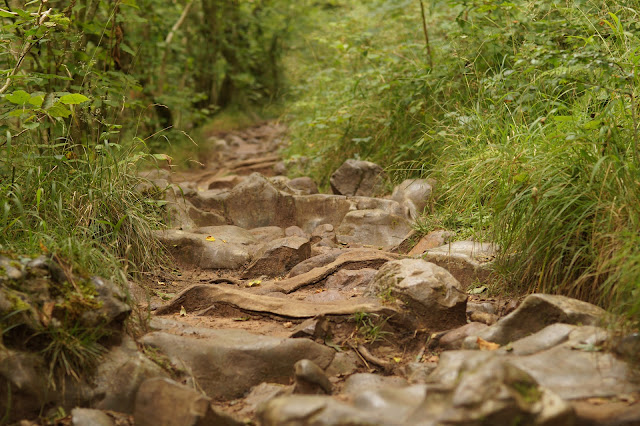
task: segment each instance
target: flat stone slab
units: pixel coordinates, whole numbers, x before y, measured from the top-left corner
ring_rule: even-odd
[[[200,315],[214,315],[223,312],[220,305],[230,306],[241,311],[273,315],[290,318],[308,318],[320,315],[351,315],[357,312],[377,313],[391,315],[397,312],[392,309],[383,305],[374,299],[356,298],[323,303],[302,301],[254,294],[228,286],[195,285],[183,291],[170,302],[156,311],[157,315],[169,314],[179,312],[183,306],[187,312],[200,311]]]
[[[253,334],[243,330],[225,329],[216,330],[186,327],[182,331],[184,335],[177,335],[164,332],[153,332],[144,336],[140,341],[144,345],[157,350],[166,355],[175,367],[186,372],[186,376],[192,376],[200,388],[211,398],[231,399],[241,397],[253,387],[264,382],[288,384],[293,375],[295,363],[302,359],[308,359],[324,369],[331,363],[335,354],[333,349],[304,338],[279,338]]]

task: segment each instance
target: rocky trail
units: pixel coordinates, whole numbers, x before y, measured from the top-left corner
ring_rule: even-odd
[[[163,194],[172,220],[170,229],[156,232],[176,263],[148,279],[143,286],[131,286],[131,292],[141,312],[150,312],[149,328],[135,341],[129,337],[109,351],[94,380],[79,391],[66,390],[83,409],[73,410],[68,425],[243,425],[640,425],[640,379],[632,361],[640,351],[639,335],[618,336],[606,329],[606,313],[594,305],[561,296],[533,294],[520,301],[487,296],[496,246],[472,241],[448,241],[453,235],[440,230],[418,239],[412,230],[412,219],[427,206],[434,182],[426,180],[407,181],[387,191],[380,166],[350,159],[331,178],[332,194],[321,194],[311,178],[286,179],[287,166],[277,154],[286,142],[285,129],[276,123],[265,124],[212,137],[212,157],[201,170],[175,173],[159,170],[148,172],[149,185],[143,191],[169,187]]]

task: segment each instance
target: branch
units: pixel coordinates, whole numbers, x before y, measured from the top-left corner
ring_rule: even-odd
[[[185,20],[195,0],[190,0],[188,4],[184,8],[178,20],[176,21],[167,35],[165,39],[165,48],[162,59],[161,64],[158,81],[158,92],[156,96],[162,94],[165,79],[166,71],[166,63],[168,55],[170,43],[171,43],[175,34],[178,30]]]
[[[431,51],[428,32],[427,28],[425,12],[423,1],[424,0],[419,0],[420,5],[421,9],[421,13],[422,19],[423,29],[425,40],[427,51],[429,64],[430,68],[433,68],[432,52]]]

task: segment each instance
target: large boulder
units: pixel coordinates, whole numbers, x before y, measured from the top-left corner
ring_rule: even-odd
[[[384,298],[398,298],[402,301],[405,308],[409,310],[423,326],[433,329],[445,329],[466,324],[466,307],[467,295],[463,292],[459,283],[448,271],[436,265],[420,259],[403,259],[389,262],[380,268],[368,290],[368,294]]]
[[[242,182],[233,188],[226,199],[225,206],[226,212],[233,224],[248,229],[276,225],[284,228],[295,224],[295,207],[293,197],[280,191],[261,174],[253,173]]]
[[[143,345],[156,349],[167,356],[176,367],[186,368],[205,393],[212,398],[232,399],[240,397],[254,386],[263,382],[288,383],[294,371],[294,364],[301,359],[311,360],[321,368],[327,368],[335,354],[334,350],[306,339],[292,339],[271,337],[253,334],[242,330],[216,330],[193,328],[186,328],[183,336],[160,332],[149,333],[141,339]]]
[[[383,169],[378,165],[372,162],[356,160],[348,160],[331,175],[330,184],[334,194],[343,195],[349,195],[372,196],[381,184],[383,177]]]
[[[403,217],[395,215],[379,209],[371,210],[358,210],[347,213],[337,230],[337,238],[340,243],[345,244],[355,244],[371,245],[375,247],[389,248],[401,243],[412,228],[408,221]]]

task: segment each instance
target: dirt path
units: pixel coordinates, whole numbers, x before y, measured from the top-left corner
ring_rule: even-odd
[[[277,154],[286,142],[284,126],[268,123],[244,130],[216,136],[209,141],[216,148],[202,170],[153,176],[159,187],[166,178],[179,190],[170,191],[167,199],[173,217],[172,229],[157,234],[175,258],[175,267],[168,268],[146,283],[151,297],[137,295],[139,303],[153,312],[152,331],[141,339],[142,344],[165,356],[179,381],[202,391],[224,412],[214,424],[506,424],[517,417],[527,419],[528,424],[605,424],[612,419],[639,419],[638,387],[632,384],[630,368],[616,357],[602,353],[596,362],[587,357],[573,360],[565,378],[557,380],[558,371],[548,357],[572,357],[583,354],[575,348],[584,343],[601,349],[596,326],[603,313],[597,308],[572,299],[528,299],[521,305],[517,301],[488,297],[483,285],[489,283],[494,246],[469,241],[446,244],[449,236],[440,230],[418,242],[411,232],[412,209],[420,202],[406,188],[398,187],[393,195],[369,196],[377,191],[375,181],[370,190],[363,190],[371,178],[367,164],[358,164],[358,181],[353,195],[319,194],[315,183],[306,177],[293,180],[285,178],[286,166]],[[355,179],[351,169],[332,181],[333,188],[349,186]],[[585,383],[584,371],[606,362],[606,377],[595,374]],[[513,387],[511,379],[527,384],[528,389],[543,385],[532,394]],[[454,379],[466,371],[464,388]],[[430,391],[442,396],[438,401],[430,396]],[[596,418],[606,411],[605,423]]]

